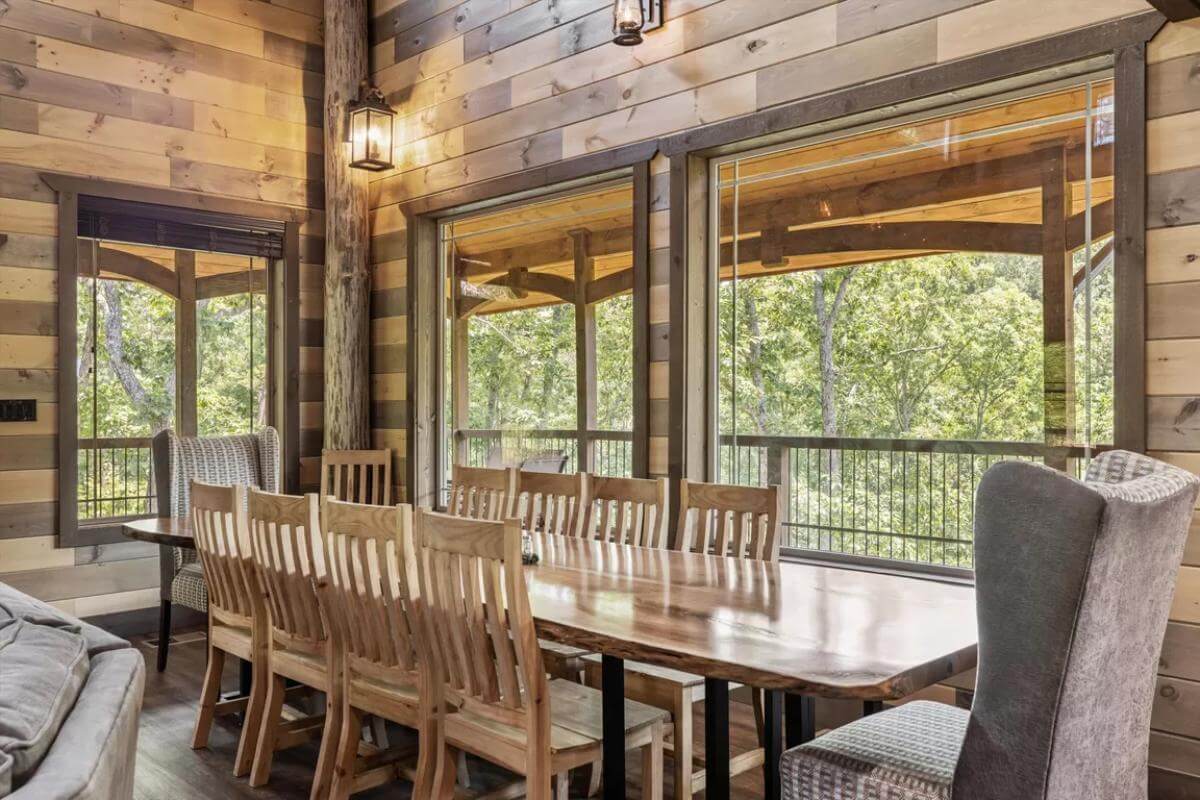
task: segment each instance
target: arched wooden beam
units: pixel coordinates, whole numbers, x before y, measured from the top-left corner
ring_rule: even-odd
[[[633,290],[633,269],[629,268],[600,277],[591,282],[587,287],[587,302],[591,304],[600,302],[613,296]]]
[[[246,293],[248,289],[257,294],[265,293],[267,289],[267,270],[260,269],[251,271],[248,278],[247,272],[234,272],[224,273],[197,278],[196,283],[196,299],[205,299]]]
[[[1029,224],[947,221],[877,223],[806,229],[776,233],[771,237],[740,240],[738,244],[738,262],[743,263],[767,261],[783,266],[781,259],[792,256],[868,251],[911,250],[1011,253],[1041,255],[1041,225]],[[726,242],[721,244],[721,265],[733,263],[733,243]],[[773,252],[764,254],[764,248]]]
[[[153,287],[172,297],[178,297],[179,292],[177,276],[173,271],[149,259],[124,251],[98,246],[99,271],[126,277]],[[79,269],[82,274],[89,274],[93,271],[92,260],[93,248],[84,245],[79,248]]]
[[[518,291],[546,294],[568,303],[574,303],[574,281],[560,276],[544,273],[532,273],[525,270],[513,270],[512,272],[485,282],[483,286],[503,287]],[[459,317],[466,317],[473,313],[478,313],[484,305],[495,301],[490,298],[465,298],[460,302]]]

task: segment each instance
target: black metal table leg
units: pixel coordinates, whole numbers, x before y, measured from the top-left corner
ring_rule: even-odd
[[[813,741],[816,735],[815,714],[815,698],[807,696],[789,693],[785,697],[786,743],[788,749]]]
[[[765,690],[763,699],[764,747],[764,778],[765,800],[781,800],[780,762],[783,750],[784,733],[783,728],[784,711],[783,706],[783,692],[778,690]]]
[[[729,714],[729,689],[727,681],[710,678],[705,678],[705,800],[728,800],[730,796]]]
[[[869,716],[880,712],[884,710],[884,705],[883,701],[869,700],[863,702],[863,716]]]
[[[602,658],[602,730],[603,734],[602,753],[603,800],[624,800],[626,783],[625,764],[624,674],[623,659],[605,654]]]
[[[250,695],[253,673],[252,663],[247,660],[239,659],[239,695],[246,697]]]

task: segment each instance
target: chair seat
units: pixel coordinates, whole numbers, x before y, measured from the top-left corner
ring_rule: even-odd
[[[940,703],[916,701],[859,720],[825,734],[811,742],[783,753],[781,764],[782,795],[785,800],[827,800],[834,797],[853,800],[949,800],[956,766],[966,731],[970,712]]]
[[[176,574],[171,586],[171,593],[172,603],[181,605],[202,612],[207,612],[208,604],[208,594],[201,564],[197,562],[191,562],[184,565]]]
[[[602,740],[602,694],[597,690],[569,681],[556,679],[549,682],[551,718],[551,752],[558,753],[598,745]],[[453,739],[456,727],[467,725],[483,729],[503,740],[520,748],[525,748],[525,731],[470,712],[461,711],[446,715],[447,734]],[[625,732],[627,736],[668,718],[667,712],[630,700],[625,700]]]

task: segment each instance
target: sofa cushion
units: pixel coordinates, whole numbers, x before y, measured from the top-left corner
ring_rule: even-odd
[[[16,619],[25,620],[34,624],[58,628],[81,634],[87,643],[88,654],[91,658],[102,652],[131,647],[129,642],[102,629],[69,616],[45,603],[21,592],[6,584],[0,582],[0,623],[8,619]]]
[[[86,640],[78,633],[64,628],[38,625],[19,618],[0,622],[0,752],[10,757],[0,767],[9,773],[7,779],[0,777],[0,785],[19,786],[32,774],[53,743],[64,720],[74,706],[90,671]]]

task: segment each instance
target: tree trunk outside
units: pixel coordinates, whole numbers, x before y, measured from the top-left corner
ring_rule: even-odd
[[[330,449],[365,449],[370,447],[369,392],[369,327],[370,275],[368,265],[369,242],[366,174],[349,166],[344,144],[348,125],[347,104],[358,96],[360,82],[367,78],[367,0],[326,0],[324,11],[325,49],[325,134],[324,138],[326,239],[325,264],[324,365],[324,444]]]

